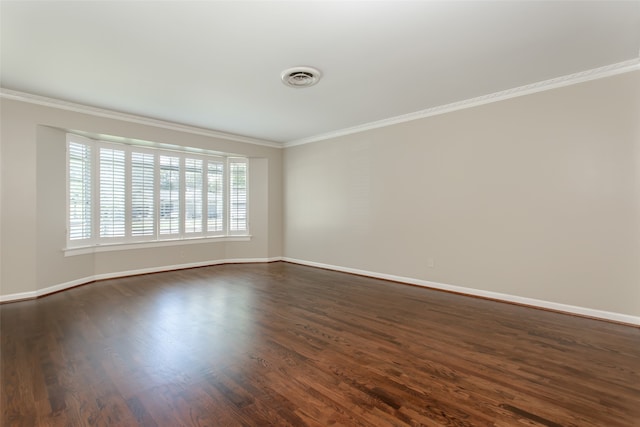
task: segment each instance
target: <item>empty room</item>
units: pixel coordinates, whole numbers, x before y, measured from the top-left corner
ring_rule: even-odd
[[[0,1],[0,426],[519,426],[640,427],[640,1]]]

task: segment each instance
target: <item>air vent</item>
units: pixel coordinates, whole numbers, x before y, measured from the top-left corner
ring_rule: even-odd
[[[321,74],[319,70],[311,67],[295,67],[283,71],[281,75],[282,80],[285,85],[296,88],[302,88],[314,85],[320,80]]]

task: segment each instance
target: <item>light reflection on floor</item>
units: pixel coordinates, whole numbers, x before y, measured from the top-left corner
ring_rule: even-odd
[[[254,302],[255,295],[251,290],[235,287],[231,284],[224,286],[217,284],[208,288],[205,294],[186,293],[181,289],[166,290],[158,294],[148,312],[148,337],[145,341],[145,353],[136,355],[148,374],[158,381],[164,381],[173,377],[194,374],[201,376],[203,372],[198,370],[200,366],[216,366],[221,369],[240,355],[249,352],[251,344],[255,339],[255,321],[252,314],[257,311],[250,309]]]

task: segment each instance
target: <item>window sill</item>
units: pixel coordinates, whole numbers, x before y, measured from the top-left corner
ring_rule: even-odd
[[[108,244],[100,244],[88,246],[68,247],[63,249],[64,257],[104,252],[117,251],[138,249],[153,248],[171,246],[178,246],[192,244],[196,244],[224,242],[251,241],[251,235],[238,235],[236,236],[221,236],[199,237],[183,239],[163,240],[139,242],[118,243]]]

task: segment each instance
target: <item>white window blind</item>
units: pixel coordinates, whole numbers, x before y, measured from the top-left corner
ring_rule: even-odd
[[[100,237],[121,237],[125,236],[125,205],[126,201],[125,188],[125,151],[116,149],[101,147],[99,157],[100,178],[99,182],[100,188],[99,192],[100,220]]]
[[[92,237],[92,155],[91,145],[75,142],[70,142],[68,146],[68,201],[69,205],[68,226],[68,236],[69,240],[73,240],[88,239]]]
[[[224,204],[223,200],[224,194],[224,164],[221,162],[216,162],[208,161],[207,178],[207,213],[207,224],[209,232],[222,232],[224,227],[223,216],[224,218]]]
[[[248,235],[248,164],[246,158],[215,156],[92,140],[68,134],[67,178],[68,206],[67,219],[69,248],[93,245],[159,241],[212,236]]]
[[[131,152],[131,233],[133,237],[144,236],[153,236],[155,232],[155,157],[153,153]]]
[[[199,159],[187,158],[185,160],[185,202],[184,229],[185,233],[197,233],[202,232],[203,226],[203,161]]]
[[[247,231],[247,165],[246,161],[237,159],[231,159],[229,163],[230,175],[229,220],[229,230],[231,233]]]
[[[161,235],[174,234],[179,234],[180,216],[180,157],[165,156],[161,155],[160,158],[160,210],[159,231]]]

